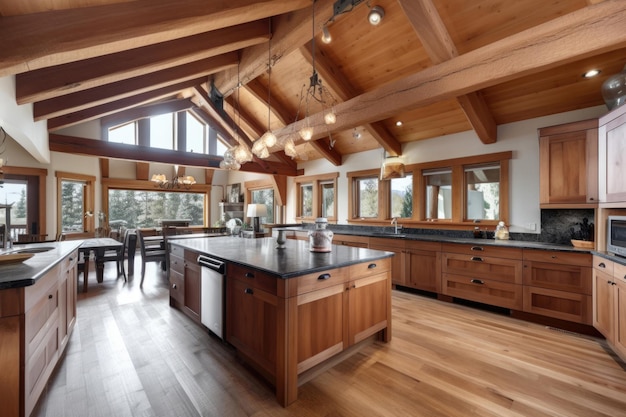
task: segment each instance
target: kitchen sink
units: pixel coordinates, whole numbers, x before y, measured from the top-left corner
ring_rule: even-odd
[[[378,233],[373,233],[370,235],[376,237],[395,238],[402,238],[406,237],[406,234],[393,233],[389,233],[382,232]]]
[[[33,254],[46,252],[55,249],[55,247],[43,246],[45,247],[40,247],[24,248],[11,251],[11,253],[18,253],[16,254],[25,253],[29,253]]]

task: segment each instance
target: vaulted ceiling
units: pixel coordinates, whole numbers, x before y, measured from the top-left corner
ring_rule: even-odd
[[[391,155],[402,154],[402,144],[473,129],[484,144],[497,142],[496,125],[603,104],[600,85],[609,76],[621,71],[626,63],[626,1],[613,0],[352,0],[203,0],[0,0],[0,76],[16,75],[16,103],[33,103],[34,120],[47,120],[50,137],[50,149],[140,160],[159,159],[147,154],[129,152],[106,143],[87,147],[82,139],[56,134],[60,129],[95,119],[112,120],[121,114],[167,104],[180,108],[194,108],[228,141],[233,143],[233,129],[248,146],[270,127],[280,139],[293,138],[299,154],[294,162],[276,146],[270,158],[243,165],[246,170],[295,175],[297,161],[324,158],[339,166],[344,155],[382,147]],[[312,142],[302,142],[296,131],[304,124],[301,97],[303,87],[307,87],[314,68],[336,100],[337,123],[325,126],[321,109],[311,107],[308,122],[315,128]],[[218,167],[220,158],[201,158],[169,155],[169,161],[187,165]],[[367,15],[374,5],[384,8],[384,18],[378,26],[368,24]],[[333,38],[329,45],[319,40],[324,24]],[[581,75],[592,67],[602,71],[598,77],[587,79]],[[212,92],[223,98],[223,109],[211,99]]]

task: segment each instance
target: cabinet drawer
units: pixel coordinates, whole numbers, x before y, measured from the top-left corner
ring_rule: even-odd
[[[391,268],[391,258],[382,258],[384,259],[373,260],[375,261],[366,262],[350,266],[350,279],[357,279],[361,278],[380,274],[389,271]]]
[[[581,253],[558,251],[524,249],[523,256],[524,260],[543,262],[550,262],[562,264],[575,265],[587,267],[592,267],[592,255],[588,253]]]
[[[583,324],[592,324],[592,304],[590,295],[561,291],[550,289],[528,286],[524,286],[524,311]]]
[[[522,259],[522,248],[511,248],[489,245],[481,245],[479,241],[475,244],[469,245],[464,244],[442,243],[442,252],[449,252],[467,254],[473,256],[482,256],[515,259]]]
[[[614,267],[615,263],[599,256],[593,255],[592,261],[593,265],[594,268],[604,272],[610,275],[613,275]]]
[[[178,256],[174,256],[172,253],[170,256],[170,271],[174,271],[179,273],[180,274],[184,274],[184,259]]]
[[[592,268],[573,265],[530,261],[524,261],[524,285],[532,286],[591,295],[592,290]]]
[[[236,279],[245,282],[246,286],[263,290],[273,295],[277,295],[277,280],[281,278],[246,267],[227,262],[227,279]]]
[[[442,279],[442,290],[443,294],[491,305],[518,310],[522,309],[523,290],[521,285],[488,279],[477,279],[462,275],[448,274],[443,274]]]
[[[626,265],[618,264],[619,263],[614,263],[613,276],[616,280],[621,280],[622,282],[626,282]]]
[[[442,272],[468,276],[472,278],[485,279],[518,284],[522,284],[522,261],[513,259],[498,258],[475,255],[468,255],[453,253],[444,253],[442,256]]]
[[[175,256],[177,256],[181,258],[184,258],[184,250],[182,247],[172,244],[170,246],[170,253]]]
[[[184,277],[183,273],[177,271],[171,270],[169,279],[170,283],[170,297],[183,305],[184,303],[184,290],[185,292],[184,283]]]
[[[333,244],[340,245],[355,247],[365,248],[369,248],[369,237],[365,236],[335,234],[333,238]]]
[[[422,251],[437,252],[441,252],[442,248],[442,243],[440,242],[418,241],[408,240],[405,243],[405,249],[408,251]]]
[[[27,404],[34,405],[50,374],[58,357],[58,338],[58,319],[53,321],[52,325],[48,328],[40,342],[33,348],[35,348],[27,357],[24,378],[25,393]]]
[[[339,268],[330,270],[314,273],[295,278],[291,278],[297,282],[297,294],[302,294],[339,284],[343,284],[349,280],[349,272],[348,268]]]
[[[25,314],[25,337],[26,347],[25,355],[28,359],[41,343],[45,336],[53,326],[58,326],[59,306],[58,304],[59,300],[58,287],[56,285],[48,288],[40,298],[38,302],[31,307]]]

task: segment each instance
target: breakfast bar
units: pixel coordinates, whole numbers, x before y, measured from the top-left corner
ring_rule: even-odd
[[[297,400],[299,384],[306,380],[307,374],[329,365],[329,359],[340,357],[358,348],[361,343],[374,337],[387,342],[391,337],[391,252],[341,246],[333,246],[332,251],[327,253],[310,252],[308,242],[289,240],[283,248],[277,250],[275,238],[243,239],[234,237],[170,241],[171,264],[170,287],[170,303],[193,317],[200,304],[207,302],[204,298],[199,300],[188,289],[198,287],[198,275],[189,264],[201,254],[225,262],[225,340],[237,349],[237,354],[275,386],[277,400],[284,407]],[[177,270],[178,259],[187,266]]]

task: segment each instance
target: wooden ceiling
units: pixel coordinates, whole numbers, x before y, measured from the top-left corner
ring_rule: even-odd
[[[33,103],[34,120],[48,120],[51,149],[147,160],[140,152],[127,154],[105,144],[87,147],[79,140],[54,133],[60,129],[95,119],[115,119],[123,112],[156,105],[189,103],[230,142],[234,125],[248,144],[261,136],[268,127],[268,98],[271,105],[270,126],[280,139],[291,137],[297,142],[298,158],[294,162],[276,147],[270,158],[243,165],[245,170],[296,175],[296,161],[324,158],[339,166],[344,155],[382,147],[390,154],[402,154],[402,144],[473,129],[484,144],[497,142],[496,125],[603,104],[600,85],[609,76],[620,72],[626,63],[626,2],[617,0],[396,0],[336,1],[347,5],[342,13],[333,15],[334,0],[253,0],[32,0],[0,0],[0,76],[16,75],[16,103]],[[309,122],[315,128],[314,141],[304,143],[295,132],[303,124],[300,94],[313,72],[313,65],[336,100],[337,123],[329,128],[324,124],[321,109],[311,108]],[[216,167],[220,161],[172,156],[178,164]],[[386,16],[378,26],[371,26],[366,19],[371,6],[383,6]],[[212,84],[224,98],[224,111],[215,107],[208,96]],[[330,44],[321,43],[319,35],[325,22],[333,38]],[[601,70],[600,76],[588,80],[581,75],[592,67]],[[313,28],[317,36],[312,43]]]

